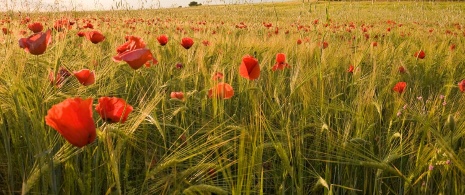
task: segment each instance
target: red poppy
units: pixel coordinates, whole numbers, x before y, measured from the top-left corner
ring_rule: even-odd
[[[217,86],[216,86],[208,91],[208,97],[210,98],[215,97],[225,99],[229,99],[234,95],[234,91],[231,85],[221,82],[223,83],[218,83]]]
[[[42,32],[36,33],[32,35],[27,38],[23,38],[19,39],[19,45],[21,49],[22,47],[25,51],[30,53],[34,55],[39,55],[43,54],[46,50],[47,47],[51,41],[51,30],[46,31],[48,32]]]
[[[328,47],[328,44],[325,40],[324,42],[320,42],[319,44],[320,48],[325,49]]]
[[[370,35],[366,33],[364,35],[365,39],[369,39],[370,37]]]
[[[82,37],[86,36],[86,33],[81,31],[80,30],[77,34],[77,36]]]
[[[6,28],[4,28],[6,27],[2,28],[3,34],[6,35],[10,33],[10,31]]]
[[[105,36],[99,31],[95,30],[94,31],[90,31],[85,33],[86,38],[92,42],[92,43],[96,44],[105,40]]]
[[[216,81],[217,80],[222,79],[224,77],[223,73],[219,72],[215,72],[215,74],[214,74],[212,79]]]
[[[183,64],[181,63],[177,63],[176,66],[177,69],[182,69],[183,68]]]
[[[240,66],[239,71],[240,75],[245,78],[250,80],[254,80],[258,78],[260,74],[260,68],[258,62],[258,60],[249,55],[247,55],[243,57],[242,62]]]
[[[81,70],[76,72],[75,70],[74,75],[82,85],[87,86],[92,84],[95,83],[95,76],[94,72],[89,70],[90,69],[83,69]]]
[[[181,44],[185,49],[189,49],[194,43],[192,38],[186,37],[182,39]]]
[[[399,74],[400,72],[401,74],[406,72],[406,70],[403,66],[399,66],[398,70]]]
[[[101,97],[98,101],[96,108],[97,113],[100,115],[102,119],[108,122],[113,123],[119,122],[124,123],[127,119],[129,114],[133,111],[133,107],[125,102],[123,99],[115,97]]]
[[[421,50],[420,50],[416,52],[415,51],[414,57],[421,59],[424,59],[425,57],[425,52]]]
[[[139,37],[133,36],[127,36],[125,37],[127,42],[117,47],[117,50],[118,54],[124,53],[124,52],[133,50],[143,48],[147,47],[146,46],[145,42]]]
[[[455,50],[456,46],[455,44],[451,44],[449,48],[451,51]]]
[[[284,53],[278,53],[276,56],[276,63],[285,63],[286,59],[286,57]]]
[[[378,46],[378,43],[376,42],[372,42],[372,46],[374,47]]]
[[[458,83],[459,89],[461,92],[465,92],[465,80],[462,80],[462,81]]]
[[[168,40],[168,36],[163,34],[159,36],[158,35],[157,39],[160,45],[163,46],[167,44]]]
[[[139,48],[141,49],[137,49],[119,54],[113,57],[113,61],[117,62],[124,61],[129,64],[132,69],[136,70],[138,69],[143,65],[147,63],[151,63],[148,61],[152,60],[154,64],[158,63],[154,57],[153,59],[153,56],[150,50],[145,48]]]
[[[93,25],[91,23],[87,23],[82,27],[85,28],[93,29]]]
[[[50,71],[49,76],[49,80],[51,84],[57,86],[59,88],[60,88],[68,77],[71,76],[71,73],[67,70],[65,68],[61,67],[58,71],[55,77],[53,71]]]
[[[405,89],[407,85],[406,82],[398,82],[393,88],[393,90],[399,93],[402,93]]]
[[[298,39],[297,42],[298,45],[302,44],[302,40],[300,39]]]
[[[354,66],[353,65],[349,65],[349,67],[347,71],[347,72],[352,73],[353,73],[354,69]]]
[[[28,28],[35,33],[41,32],[43,29],[43,25],[41,23],[37,22],[33,23],[28,24]]]
[[[207,40],[203,40],[202,43],[204,46],[209,46],[210,44],[211,43]]]
[[[287,68],[291,67],[286,62],[286,57],[284,53],[278,53],[276,56],[276,62],[274,66],[272,67],[272,71],[281,70],[285,69],[283,68]]]
[[[92,100],[91,98],[84,100],[80,98],[68,98],[62,102],[53,106],[49,109],[45,118],[46,124],[48,125],[60,133],[68,142],[77,147],[82,147],[93,142],[96,137],[96,130],[93,118],[92,117]]]
[[[184,95],[183,92],[171,92],[170,97],[173,99],[177,99],[182,100],[184,99]]]
[[[72,28],[71,23],[68,19],[62,19],[55,21],[54,26],[54,28],[55,30],[60,32],[66,30],[70,30]]]

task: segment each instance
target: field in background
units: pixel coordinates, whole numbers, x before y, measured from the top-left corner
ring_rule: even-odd
[[[465,78],[465,29],[464,4],[423,2],[330,2],[309,3],[291,2],[287,3],[222,6],[203,6],[191,8],[103,12],[22,13],[10,12],[1,15],[1,27],[6,29],[0,37],[0,192],[7,194],[25,193],[40,194],[464,194],[465,153],[463,139],[465,132],[464,95],[457,84]],[[112,96],[124,99],[135,108],[125,123],[107,123],[94,111],[98,137],[94,142],[82,148],[73,147],[56,131],[45,124],[44,117],[52,106],[72,97],[93,98],[95,106],[98,97]],[[31,35],[24,20],[26,16],[50,30],[56,20],[66,18],[75,23],[70,30],[52,32],[52,42],[43,55],[34,56],[19,47],[17,39]],[[112,60],[118,46],[124,43],[126,34],[141,37],[160,63],[134,70],[124,62],[117,63]],[[60,88],[50,83],[49,74],[58,72],[60,66],[72,72],[85,68],[95,71],[96,83],[84,87],[71,75]],[[261,71],[258,80],[247,80],[239,75],[239,66],[244,55],[251,55],[258,60]],[[219,82],[229,83],[235,89],[232,99],[208,98],[208,91]],[[104,34],[105,40],[97,44],[76,35],[88,23]],[[273,71],[277,53],[284,53],[290,68]],[[182,37],[191,37],[195,44],[187,51],[180,44]],[[165,33],[169,38],[167,45],[161,47],[156,38]],[[407,86],[401,93],[393,89],[397,82],[406,82]],[[184,92],[184,100],[171,99],[170,92]],[[219,81],[211,78],[218,71],[225,76]],[[414,55],[420,49],[426,53],[423,60]]]

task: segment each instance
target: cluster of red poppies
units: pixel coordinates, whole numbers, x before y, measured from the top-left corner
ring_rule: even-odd
[[[78,98],[69,98],[53,106],[49,109],[45,118],[46,124],[50,126],[57,131],[71,144],[78,147],[82,147],[93,142],[96,137],[96,129],[94,120],[92,116],[93,115],[92,108],[92,98],[84,99]],[[129,114],[133,111],[133,107],[125,102],[123,99],[115,97],[102,97],[98,99],[98,103],[95,109],[102,119],[111,123],[118,123],[116,122],[124,123],[127,119]]]
[[[50,109],[46,118],[46,123],[63,135],[71,144],[80,147],[92,142],[95,138],[95,126],[92,117],[92,99],[83,100],[79,98],[70,98],[54,106]],[[125,61],[132,69],[136,70],[140,68],[144,65],[147,67],[158,63],[142,38],[134,36],[125,36],[126,42],[116,48],[117,54],[111,59],[115,62]],[[125,123],[129,113],[134,109],[122,99],[114,97],[101,97],[96,109],[104,121]],[[51,37],[52,30],[43,31],[43,25],[38,22],[28,23],[28,28],[35,33],[30,36],[19,40],[19,47],[34,55],[40,55],[44,53],[52,40]],[[95,83],[95,76],[94,72],[88,69],[84,69],[71,73],[64,68],[60,68],[57,72],[50,72],[49,79],[52,84],[57,87],[61,87],[68,76],[73,75],[82,85],[87,86]],[[255,80],[259,78],[260,74],[260,67],[257,59],[249,55],[245,55],[239,67],[239,75],[244,78],[250,80]],[[234,96],[234,90],[232,86],[227,83],[219,81],[216,85],[208,90],[208,98],[229,99]],[[99,31],[93,29],[93,25],[88,21],[80,30],[91,29],[86,31],[79,31],[76,36],[84,37],[92,43],[97,44],[105,40],[105,36]],[[286,56],[283,52],[276,55],[276,62],[272,68],[271,71],[283,70],[291,67],[286,61]],[[65,31],[71,29],[74,22],[64,19],[55,21],[53,29],[57,31]],[[194,42],[192,38],[188,37],[184,37],[181,41],[180,45],[187,50],[193,46]],[[401,94],[406,90],[407,82],[399,82],[391,89]],[[161,46],[165,46],[169,39],[167,35],[163,34],[157,37],[157,40]],[[183,92],[171,92],[170,97],[176,99],[183,101],[185,97]],[[418,59],[424,59],[426,56],[424,51],[420,50],[414,53],[414,57]],[[217,72],[212,76],[215,81],[223,79],[223,73]],[[321,49],[325,49],[330,45],[325,40],[317,44]],[[465,80],[459,83],[459,88],[463,93],[465,90]],[[355,67],[350,64],[347,72],[354,73]],[[248,27],[242,22],[235,26],[238,28],[246,28]],[[264,26],[268,28],[272,27],[272,23],[263,23]],[[404,67],[400,65],[399,72],[403,73],[406,71]],[[371,42],[372,47],[378,47],[378,42]],[[206,41],[201,42],[206,46],[210,45],[210,42]],[[296,44],[303,44],[302,40],[298,39]],[[312,24],[317,25],[319,20],[315,20]],[[182,68],[182,64],[178,64],[176,68]],[[363,26],[363,33],[368,30]],[[452,46],[451,50],[455,49],[455,45]],[[309,42],[305,38],[304,42]]]
[[[56,130],[67,140],[72,144],[78,147],[82,147],[94,141],[96,136],[95,123],[92,117],[92,99],[68,98],[62,102],[53,106],[49,111],[45,119],[47,124]],[[136,70],[140,68],[145,64],[148,68],[152,64],[158,63],[144,41],[140,37],[132,36],[125,36],[126,42],[116,48],[117,55],[112,58],[115,62],[125,61],[132,69]],[[124,123],[133,109],[131,105],[127,104],[123,99],[114,97],[101,97],[96,107],[96,111],[98,112],[102,119],[108,122],[119,122]],[[51,30],[42,33],[43,27],[40,23],[31,23],[28,27],[35,33],[27,38],[23,38],[19,40],[19,46],[29,53],[36,55],[40,55],[44,53],[51,42]],[[85,86],[92,85],[95,81],[95,76],[94,72],[88,69],[84,69],[71,73],[66,69],[62,67],[55,73],[50,71],[49,78],[51,84],[57,87],[61,87],[69,76],[74,75],[81,84]],[[247,55],[243,57],[239,70],[240,75],[245,78],[250,80],[254,80],[258,78],[260,74],[260,67],[257,59]],[[208,98],[229,99],[234,96],[234,90],[232,86],[227,83],[219,82],[215,86],[208,90]],[[95,45],[105,40],[105,36],[99,30],[92,30],[90,31],[80,31],[76,34],[80,37],[85,37]],[[276,57],[276,63],[271,70],[275,71],[290,67],[286,61],[286,55],[280,52]],[[56,31],[61,31],[69,29],[72,24],[67,20],[63,19],[56,22],[54,26]],[[181,39],[181,46],[189,50],[195,44],[192,38],[186,37]],[[156,38],[162,47],[168,43],[168,35],[161,35]],[[183,92],[171,92],[170,97],[174,99],[184,100],[184,96]],[[217,71],[213,76],[213,80],[217,81],[223,79],[223,74]],[[210,44],[207,40],[202,43],[207,46]]]

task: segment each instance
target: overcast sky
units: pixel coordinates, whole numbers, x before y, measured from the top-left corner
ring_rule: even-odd
[[[0,11],[9,10],[16,10],[21,9],[24,11],[36,11],[39,9],[48,11],[52,10],[59,11],[63,11],[67,9],[74,9],[78,11],[85,10],[107,10],[119,8],[127,9],[128,8],[136,9],[143,8],[166,8],[182,6],[187,7],[190,1],[195,1],[205,5],[224,4],[247,3],[272,2],[281,2],[285,0],[0,0]]]

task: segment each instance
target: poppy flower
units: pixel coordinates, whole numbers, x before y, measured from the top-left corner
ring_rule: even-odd
[[[155,58],[153,58],[153,56],[150,50],[145,48],[139,48],[141,49],[137,49],[130,51],[125,52],[113,57],[113,61],[117,62],[124,61],[128,64],[135,70],[139,69],[141,66],[152,60],[155,65],[157,62]]]
[[[35,33],[41,32],[43,29],[43,25],[41,23],[37,22],[33,23],[28,24],[28,29],[29,29]]]
[[[378,45],[378,43],[376,42],[372,42],[372,44],[370,44],[374,47],[377,47]]]
[[[406,72],[406,70],[403,66],[399,66],[398,68],[398,72],[401,73],[401,74]]]
[[[324,42],[320,42],[319,44],[320,48],[325,49],[327,48],[329,44],[325,41]]]
[[[462,81],[458,83],[459,90],[462,92],[465,92],[465,80],[462,80]]]
[[[89,70],[90,69],[83,69],[81,70],[76,72],[75,70],[74,75],[82,85],[87,86],[92,84],[95,83],[95,76],[94,72]]]
[[[30,53],[34,55],[39,55],[43,54],[46,50],[47,47],[51,41],[51,32],[49,29],[46,33],[42,32],[36,33],[32,35],[27,38],[23,38],[19,39],[19,45],[21,49],[22,47],[25,51]]]
[[[168,40],[168,36],[163,34],[163,35],[158,36],[157,39],[160,45],[163,46],[167,44]]]
[[[400,94],[404,91],[407,85],[406,82],[399,82],[393,87],[393,91],[395,91],[399,93]]]
[[[56,20],[54,24],[54,29],[57,31],[62,32],[60,31],[70,30],[72,28],[71,24],[72,26],[71,22],[68,21],[68,19],[59,19],[61,20]]]
[[[224,77],[223,73],[219,72],[215,72],[212,78],[212,79],[216,81],[217,80],[222,79]]]
[[[93,142],[96,137],[96,130],[93,118],[92,117],[93,114],[92,109],[92,98],[84,100],[80,98],[68,98],[62,102],[55,105],[50,108],[47,113],[45,117],[45,121],[47,125],[48,125],[60,133],[68,142],[77,147],[82,147]]]
[[[194,43],[192,38],[186,37],[182,39],[181,44],[185,49],[187,49],[191,48]]]
[[[240,66],[239,71],[240,75],[245,78],[250,80],[254,80],[258,78],[260,74],[260,68],[258,62],[258,60],[249,55],[247,55],[243,57],[242,62]]]
[[[87,23],[82,27],[85,28],[93,29],[93,25],[91,23]]]
[[[173,99],[177,99],[182,100],[184,99],[184,95],[183,92],[171,92],[170,97]]]
[[[274,66],[272,67],[272,71],[281,70],[282,70],[287,67],[287,68],[291,67],[284,61],[286,61],[286,57],[284,53],[278,53],[276,56],[276,62]]]
[[[183,64],[181,63],[177,63],[176,66],[177,69],[182,69],[183,68]]]
[[[96,44],[105,40],[105,36],[99,31],[93,30],[95,31],[90,31],[85,33],[86,38],[92,42],[92,43]]]
[[[219,83],[214,87],[208,91],[208,97],[211,98],[213,97],[218,98],[225,99],[229,99],[234,95],[234,91],[231,85],[222,82],[220,83]]]
[[[353,65],[349,65],[349,67],[347,71],[347,72],[352,73],[353,73],[354,69],[354,66]]]
[[[6,27],[2,28],[3,34],[6,35],[10,33],[10,31],[6,28],[4,28]]]
[[[425,52],[421,50],[420,50],[416,52],[415,51],[414,57],[421,59],[424,59],[425,57]]]
[[[50,71],[49,76],[49,80],[51,84],[57,86],[59,88],[60,88],[68,77],[71,76],[71,73],[66,69],[62,67],[58,70],[56,76],[55,76],[53,71]]]
[[[115,97],[102,97],[98,99],[98,103],[96,107],[96,112],[100,115],[102,119],[108,122],[113,123],[119,122],[124,123],[127,119],[129,114],[133,111],[133,107],[125,102],[123,99]]]
[[[137,49],[144,48],[146,47],[146,43],[139,37],[133,36],[126,36],[126,42],[123,44],[117,47],[117,53],[119,54],[124,53],[124,52],[133,50]]]
[[[451,51],[455,50],[456,46],[455,44],[451,44],[449,48]]]
[[[202,43],[204,46],[209,46],[210,44],[211,43],[207,40],[203,40]]]
[[[77,34],[77,36],[82,37],[86,36],[86,33],[81,31],[80,30]]]
[[[300,39],[298,39],[297,42],[298,45],[302,44],[302,40]]]

